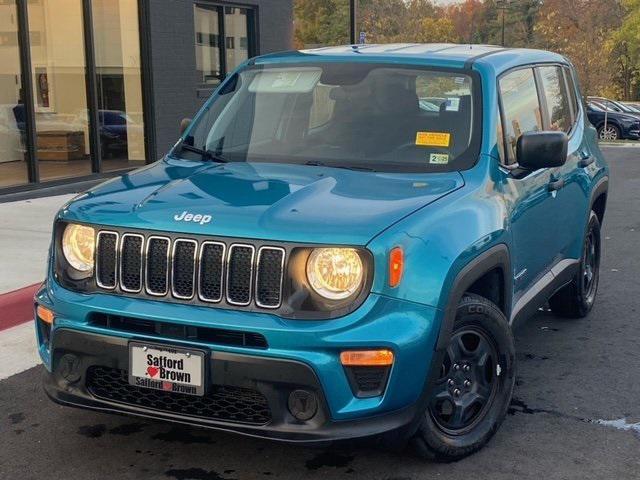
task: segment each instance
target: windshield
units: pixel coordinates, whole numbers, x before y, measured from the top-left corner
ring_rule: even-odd
[[[184,137],[183,143],[211,153],[209,157],[231,161],[294,163],[390,172],[415,172],[456,170],[470,168],[475,162],[479,148],[479,121],[480,113],[472,77],[460,71],[441,71],[362,63],[305,63],[296,65],[258,66],[250,67],[235,75],[206,106]],[[193,157],[197,153],[184,149],[179,155]]]

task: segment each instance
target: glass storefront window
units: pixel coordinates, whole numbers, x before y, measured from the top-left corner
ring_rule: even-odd
[[[82,0],[38,0],[28,4],[36,131],[37,139],[36,152],[41,181],[70,177],[91,175],[90,146],[87,120],[86,74],[83,31]]]
[[[248,25],[248,10],[244,8],[232,7],[227,7],[225,10],[225,25],[226,47],[226,57],[227,71],[230,72],[249,58],[249,53],[248,49],[249,45],[248,34],[249,30]]]
[[[204,4],[194,4],[194,23],[196,66],[200,78],[200,82],[204,85],[216,85],[230,72],[253,55],[253,18],[254,12],[251,8],[233,7],[221,7]]]
[[[194,10],[195,47],[196,53],[196,68],[199,74],[202,84],[219,83],[221,76],[220,53],[219,7],[195,4]]]
[[[23,184],[28,182],[28,166],[25,153],[25,122],[26,118],[21,89],[21,75],[18,36],[18,27],[17,10],[15,2],[0,2],[0,187],[5,187]]]
[[[92,0],[92,10],[96,68],[98,89],[98,111],[99,131],[102,159],[102,171],[110,171],[145,165],[145,153],[141,69],[137,0]]]

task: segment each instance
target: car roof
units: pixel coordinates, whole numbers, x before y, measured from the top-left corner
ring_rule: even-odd
[[[283,62],[292,62],[310,58],[344,61],[366,61],[397,62],[402,59],[406,64],[421,65],[428,65],[455,68],[469,68],[473,65],[483,65],[491,68],[498,74],[506,70],[522,65],[537,63],[562,63],[569,64],[568,60],[560,54],[542,50],[518,48],[509,48],[493,45],[437,43],[426,44],[414,43],[396,43],[392,44],[368,44],[335,46],[276,53],[258,57],[253,61],[258,64],[263,64]]]

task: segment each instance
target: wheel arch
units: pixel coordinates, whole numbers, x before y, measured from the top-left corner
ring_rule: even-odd
[[[442,321],[436,346],[438,350],[445,348],[449,340],[453,328],[458,304],[465,293],[475,286],[488,275],[498,275],[501,283],[501,291],[500,296],[502,305],[497,305],[508,319],[510,315],[512,292],[513,287],[509,249],[506,244],[501,243],[490,248],[475,257],[460,270],[453,281],[449,294]]]
[[[598,217],[600,224],[602,224],[604,217],[608,195],[608,186],[609,180],[607,176],[605,176],[598,180],[591,191],[590,200],[590,210],[594,211]]]

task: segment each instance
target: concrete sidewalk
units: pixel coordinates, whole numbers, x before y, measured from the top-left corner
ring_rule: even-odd
[[[75,195],[57,196],[0,204],[0,295],[9,292],[43,281],[54,216],[60,207]]]

